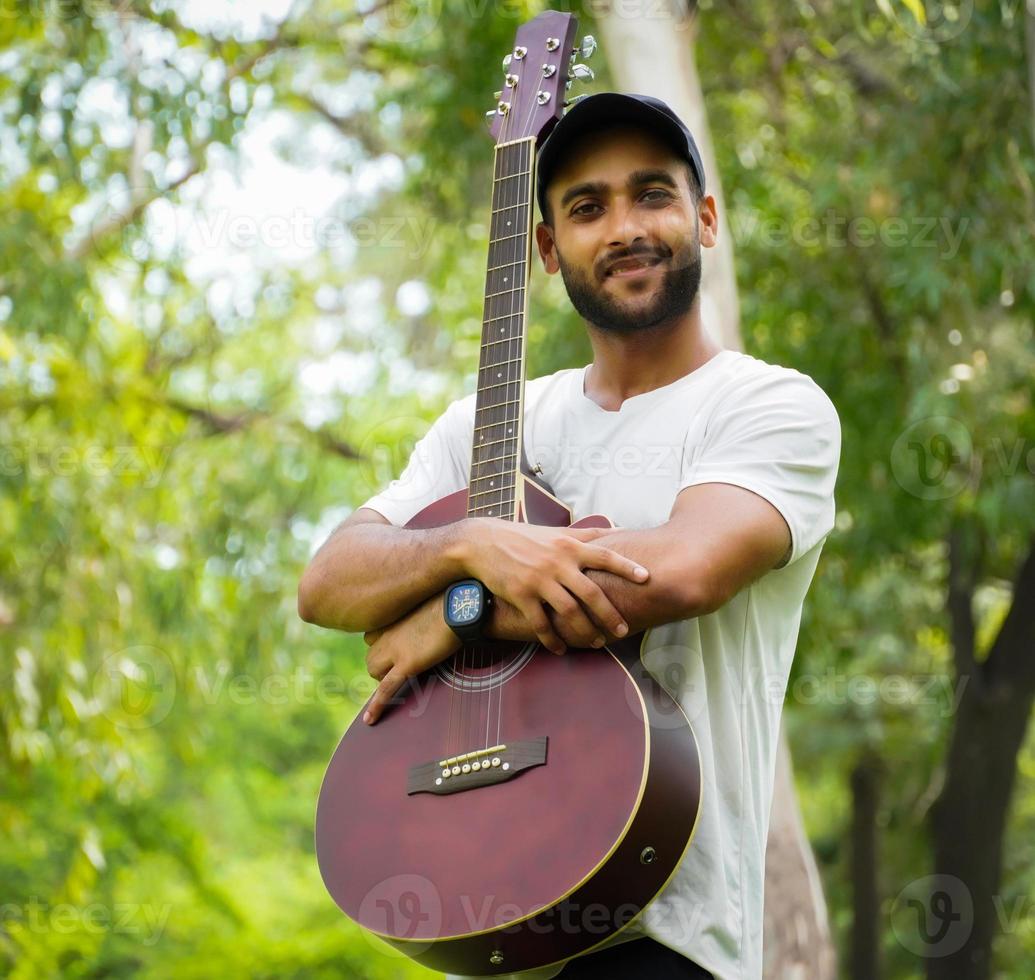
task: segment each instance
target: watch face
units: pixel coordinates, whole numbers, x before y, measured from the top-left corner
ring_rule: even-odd
[[[469,584],[462,584],[453,588],[449,596],[449,617],[455,624],[463,624],[477,620],[481,612],[482,599],[480,590],[477,586]]]

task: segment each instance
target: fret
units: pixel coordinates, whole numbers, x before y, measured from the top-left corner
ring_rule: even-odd
[[[472,506],[469,505],[469,511],[468,516],[497,516],[501,519],[510,519],[506,514],[514,507],[514,501],[512,497],[511,499],[499,501],[493,504],[493,507],[501,512],[498,515],[494,514],[493,509],[485,509],[489,504],[479,504]]]
[[[490,459],[474,461],[476,465],[481,465],[485,463],[492,462],[498,459],[504,459],[510,457],[514,457],[518,455],[516,451],[515,452],[507,453],[491,457]],[[475,450],[481,446],[475,446]]]
[[[472,453],[482,447],[487,447],[491,445],[496,445],[501,442],[509,442],[513,443],[515,440],[513,434],[508,434],[508,436],[500,439],[496,439],[486,442],[480,442],[473,444]],[[496,423],[497,425],[502,424],[506,424],[512,426],[516,423],[516,419],[511,419],[504,423]]]
[[[516,265],[524,265],[526,259],[522,258],[508,263],[504,263],[501,265],[486,268],[487,273],[510,267]]]
[[[524,340],[523,336],[518,336],[487,342],[482,344],[480,347],[485,348],[495,345],[509,343],[520,342]]]
[[[516,419],[508,419],[501,422],[493,423],[489,425],[480,427],[481,428],[490,428],[497,425],[505,425],[512,426],[516,423]],[[479,441],[473,448],[477,449],[481,446],[485,445],[486,446],[491,443]],[[512,438],[512,434],[508,434],[508,438]],[[484,439],[483,435],[480,439]],[[493,440],[494,442],[498,440]]]
[[[515,292],[526,289],[523,284],[512,288],[494,293],[487,293],[485,298],[488,299],[496,296],[507,295],[513,295]],[[509,315],[515,315],[520,311],[516,311]]]
[[[517,316],[523,316],[523,310],[515,312],[487,318],[482,321],[483,325],[497,320],[506,319]]]
[[[502,478],[505,474],[488,474],[490,475],[472,477],[471,482],[472,484],[476,482],[499,480],[503,483],[504,482]],[[502,486],[498,489],[508,489],[512,486],[508,482],[505,486]],[[493,492],[499,492],[498,490]]]
[[[523,231],[514,234],[496,237],[491,237],[489,243],[490,249],[492,245],[509,239],[521,237],[527,237],[527,232]]]
[[[483,446],[487,447],[491,445],[495,445],[501,442],[506,441],[515,442],[514,437],[512,433],[508,431],[506,438],[495,439],[483,442],[481,441],[475,442],[472,448],[472,458],[474,452]],[[510,427],[516,426],[517,419],[509,419],[503,422],[493,424],[498,425],[506,424]],[[479,427],[482,428],[491,428],[491,425]],[[484,436],[480,436],[479,439],[484,439]]]
[[[510,486],[507,487],[502,487],[498,489],[479,491],[472,493],[469,492],[468,497],[469,502],[474,497],[503,493],[514,488]]]
[[[532,137],[526,136],[521,136],[513,139],[501,142],[497,144],[497,148],[506,148],[523,144],[531,144]]]
[[[508,404],[519,404],[517,399],[510,400],[487,406],[481,406],[478,410],[483,410],[486,408],[498,408]],[[475,430],[487,428],[493,425],[503,424],[503,422],[493,422],[485,425],[475,426]]]
[[[507,210],[520,207],[528,207],[532,201],[528,200],[526,201],[522,201],[515,204],[502,206],[503,207],[492,209],[490,213],[495,214]]]
[[[496,176],[494,180],[498,180],[509,179],[515,177],[522,176],[526,176],[530,174],[532,170],[525,170],[510,174],[505,174]]]
[[[508,360],[491,363],[480,367],[479,370],[490,370],[495,367],[501,367],[504,365],[514,363],[520,363],[522,360],[521,356],[516,358],[512,358]]]
[[[482,385],[479,387],[479,391],[487,391],[494,388],[497,388],[515,384],[521,382],[523,379],[520,377],[512,379],[505,382],[499,382],[488,385]]]
[[[487,442],[480,442],[472,448],[477,449],[506,442],[514,442],[514,436],[510,436],[505,438],[494,440]],[[500,425],[505,423],[496,423]]]

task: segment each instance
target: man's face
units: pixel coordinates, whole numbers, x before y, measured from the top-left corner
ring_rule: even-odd
[[[692,199],[685,162],[665,144],[640,128],[623,126],[595,132],[567,156],[552,178],[548,192],[552,209],[553,229],[541,224],[537,232],[541,254],[548,272],[560,271],[573,306],[584,319],[606,333],[629,334],[646,330],[686,315],[697,296],[701,273],[701,239],[698,229],[698,207]]]

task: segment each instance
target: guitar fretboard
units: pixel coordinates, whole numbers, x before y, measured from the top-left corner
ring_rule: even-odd
[[[525,331],[529,261],[531,256],[534,153],[535,139],[528,138],[496,146],[481,348],[477,384],[474,432],[467,515],[515,519],[515,491],[520,466],[525,365]]]

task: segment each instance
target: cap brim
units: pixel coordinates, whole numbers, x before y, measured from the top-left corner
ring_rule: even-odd
[[[621,93],[600,93],[588,96],[571,107],[558,122],[541,148],[537,163],[540,206],[545,199],[547,182],[551,179],[560,160],[579,136],[604,124],[615,125],[626,122],[655,130],[657,135],[672,145],[674,150],[682,157],[686,156],[687,136],[681,127],[667,115],[645,102]]]

